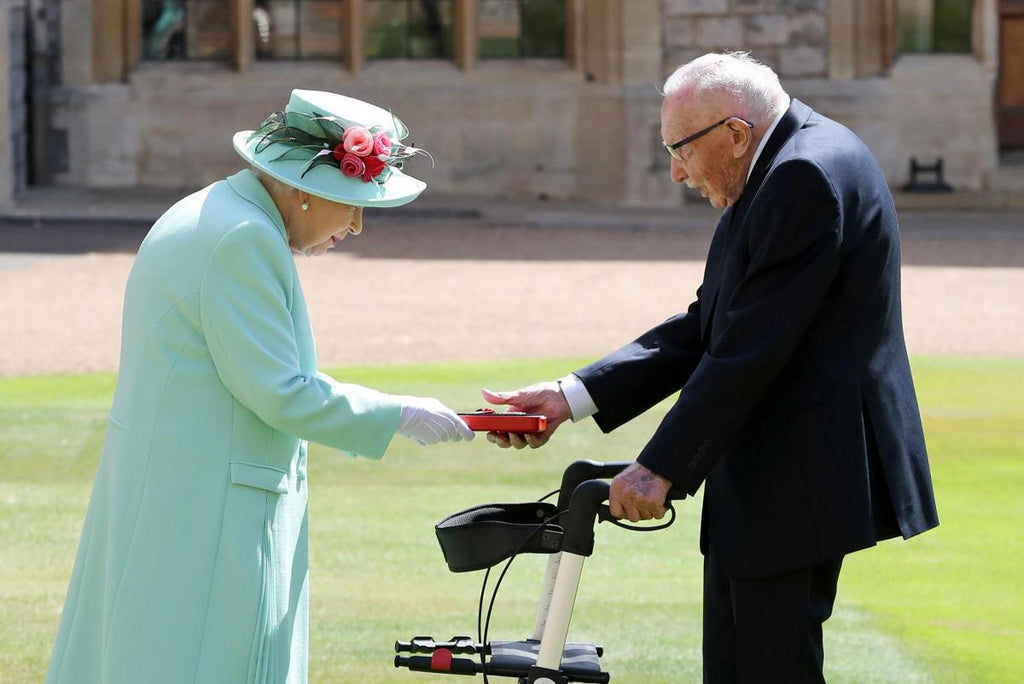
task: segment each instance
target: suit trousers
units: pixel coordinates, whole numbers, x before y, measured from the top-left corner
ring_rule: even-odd
[[[832,612],[843,557],[810,567],[770,577],[742,579],[731,579],[704,556],[703,684],[824,684],[823,665],[822,625]]]

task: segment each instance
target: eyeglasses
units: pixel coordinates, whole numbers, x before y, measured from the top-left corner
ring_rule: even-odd
[[[733,119],[739,120],[750,128],[752,128],[756,125],[738,116],[730,116],[712,124],[697,132],[673,144],[662,143],[669,154],[675,159],[680,162],[684,161],[682,154],[679,151],[680,148],[698,139],[718,127]]]

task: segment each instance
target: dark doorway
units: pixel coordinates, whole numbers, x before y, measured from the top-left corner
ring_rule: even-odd
[[[27,0],[26,4],[28,8],[25,35],[27,65],[26,74],[26,88],[27,128],[29,139],[27,180],[30,186],[52,185],[56,174],[67,170],[67,145],[66,132],[53,129],[51,104],[54,90],[60,83],[60,0]]]
[[[10,155],[12,167],[12,188],[15,194],[24,189],[28,183],[29,167],[29,145],[27,91],[28,53],[27,36],[29,20],[29,9],[26,3],[12,2],[7,11],[9,65],[7,101],[10,133]]]
[[[999,22],[1000,29],[999,68],[997,91],[997,111],[1000,148],[1004,150],[1017,149],[1024,149],[1024,0],[1001,0]]]

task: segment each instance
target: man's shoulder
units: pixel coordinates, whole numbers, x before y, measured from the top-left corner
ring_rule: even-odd
[[[848,127],[814,111],[802,126],[787,139],[773,160],[771,172],[782,166],[801,162],[814,165],[826,176],[838,183],[842,183],[846,177],[859,177],[863,173],[880,176],[877,160],[861,139]]]
[[[802,126],[787,139],[773,159],[765,179],[765,185],[799,190],[802,196],[810,196],[819,188],[835,197],[843,209],[861,206],[862,201],[847,203],[852,198],[870,198],[869,202],[878,202],[892,209],[892,199],[884,173],[874,155],[862,140],[845,125],[817,112],[811,112]]]
[[[802,126],[794,132],[781,151],[796,155],[804,155],[812,158],[834,154],[838,151],[849,153],[853,152],[858,153],[866,151],[863,142],[853,131],[843,124],[817,112],[813,112]]]

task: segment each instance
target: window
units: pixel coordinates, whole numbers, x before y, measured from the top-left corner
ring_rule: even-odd
[[[343,7],[339,0],[255,0],[253,13],[255,46],[257,59],[322,59],[335,61],[341,58],[342,19]]]
[[[366,31],[366,55],[368,59],[451,59],[453,55],[452,46],[452,0],[365,0]]]
[[[898,0],[897,31],[898,51],[902,53],[970,52],[972,48],[971,35],[972,0]]]
[[[149,60],[218,60],[229,58],[232,38],[229,29],[228,0],[142,0],[142,24],[143,34],[142,57]]]
[[[479,58],[484,59],[547,58],[565,58],[565,0],[479,0]]]
[[[122,45],[128,56],[122,63],[122,78],[141,60],[216,60],[230,63],[243,72],[256,60],[324,60],[342,64],[356,74],[368,60],[419,59],[450,60],[463,69],[472,70],[480,59],[553,59],[574,64],[583,11],[575,1],[557,0],[125,0],[124,17],[131,28]]]

